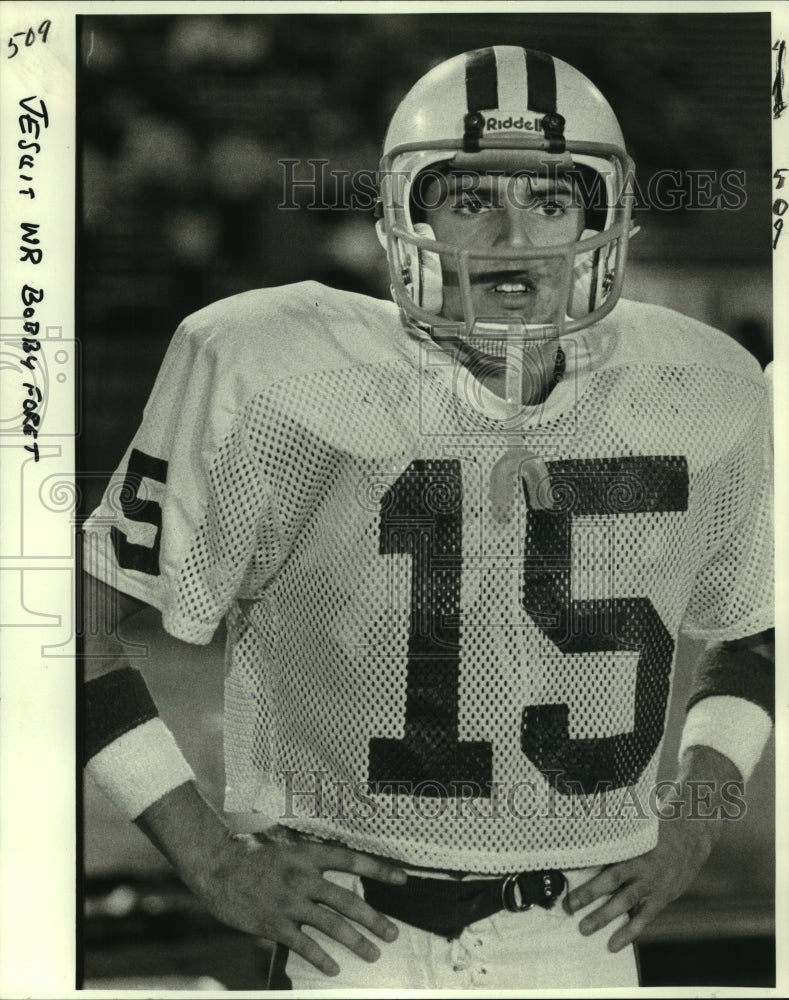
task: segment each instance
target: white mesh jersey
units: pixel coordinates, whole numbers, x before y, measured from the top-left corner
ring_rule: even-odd
[[[89,568],[112,585],[160,608],[166,629],[183,640],[205,643],[227,615],[225,738],[228,811],[262,812],[286,825],[411,864],[492,873],[548,866],[573,867],[612,862],[651,849],[657,823],[650,808],[679,631],[718,641],[754,633],[772,624],[771,505],[767,394],[759,364],[725,335],[668,310],[622,301],[608,318],[566,343],[567,375],[545,402],[515,415],[434,344],[403,332],[394,305],[306,283],[249,293],[216,304],[185,320],[174,338],[137,434],[101,505],[87,524]]]

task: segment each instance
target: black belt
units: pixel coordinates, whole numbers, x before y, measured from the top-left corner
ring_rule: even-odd
[[[374,909],[418,928],[450,939],[458,937],[465,927],[502,910],[513,912],[525,911],[536,905],[547,909],[553,906],[565,887],[566,881],[562,872],[552,870],[523,872],[499,878],[470,880],[422,878],[408,875],[405,885],[395,886],[361,876],[365,899]]]

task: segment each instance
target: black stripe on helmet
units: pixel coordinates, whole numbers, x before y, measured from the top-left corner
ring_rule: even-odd
[[[487,109],[493,109],[498,107],[498,79],[495,52],[491,46],[473,51],[468,53],[466,61],[466,92],[467,110],[471,112]]]
[[[498,107],[498,78],[495,51],[491,46],[468,53],[466,59],[466,93],[467,111],[464,117],[464,125],[463,148],[466,153],[478,151],[485,117],[480,112]]]
[[[557,92],[555,67],[553,57],[545,53],[531,50],[525,50],[526,54],[527,83],[528,91],[528,109],[543,113],[556,113]]]

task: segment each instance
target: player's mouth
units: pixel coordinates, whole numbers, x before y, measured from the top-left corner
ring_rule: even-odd
[[[492,292],[498,295],[524,295],[536,292],[536,285],[528,276],[508,276],[505,280],[499,281],[489,287]]]
[[[502,300],[502,304],[525,297],[535,294],[538,290],[538,286],[531,273],[522,271],[503,271],[482,273],[471,276],[471,284]]]

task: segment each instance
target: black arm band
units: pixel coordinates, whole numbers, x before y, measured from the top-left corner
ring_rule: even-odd
[[[133,729],[158,716],[158,712],[145,682],[140,672],[130,667],[124,667],[91,680],[84,686],[84,724],[83,765],[116,739]]]
[[[701,656],[696,669],[696,682],[687,704],[687,711],[702,699],[712,696],[734,696],[751,702],[762,708],[774,721],[774,670],[771,663],[763,657],[745,648],[725,645],[713,646]]]

